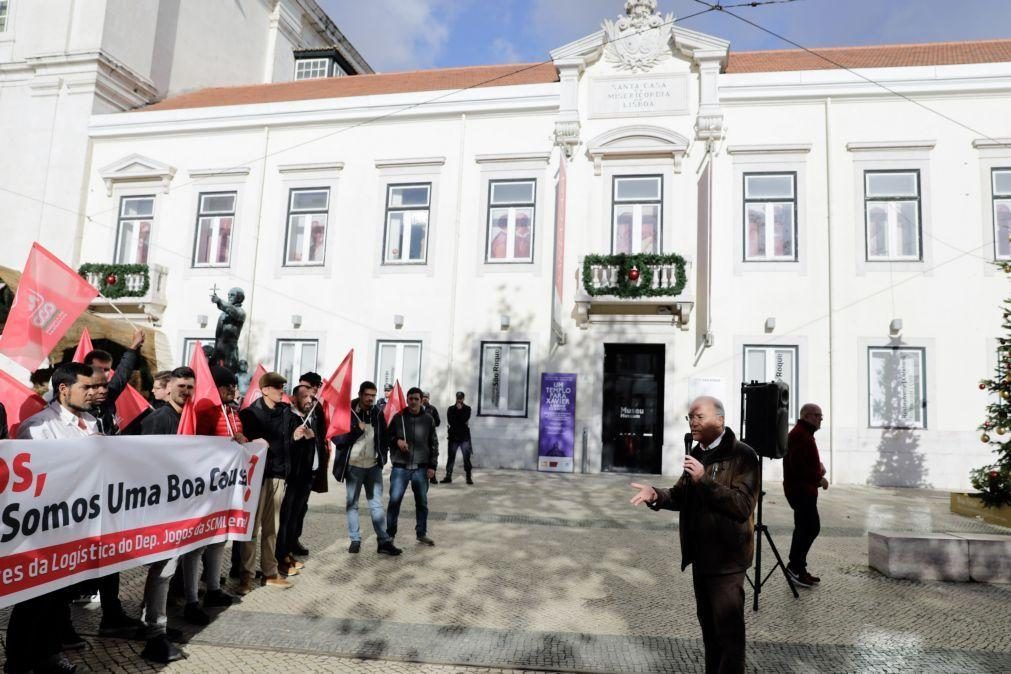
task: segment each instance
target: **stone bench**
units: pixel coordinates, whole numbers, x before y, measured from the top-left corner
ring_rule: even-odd
[[[1011,583],[1011,536],[987,534],[952,533],[880,532],[870,531],[868,535],[868,565],[891,578],[922,580],[971,581],[997,583]]]

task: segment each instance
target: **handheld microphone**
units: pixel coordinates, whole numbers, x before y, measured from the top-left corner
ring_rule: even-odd
[[[694,442],[693,434],[689,432],[684,435],[685,453],[686,457],[691,455],[691,448]],[[690,482],[690,476],[687,470],[683,471],[682,479]]]

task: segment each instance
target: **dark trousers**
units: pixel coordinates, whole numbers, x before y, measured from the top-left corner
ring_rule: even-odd
[[[693,564],[693,583],[699,622],[702,629],[705,652],[706,674],[736,674],[745,672],[745,657],[744,584],[745,572],[721,575],[703,575],[696,571]]]
[[[453,471],[458,449],[463,452],[464,467],[465,473],[469,476],[472,471],[471,457],[472,453],[472,446],[469,440],[463,441],[450,441],[448,445],[448,456],[446,466],[446,476],[451,478]]]
[[[806,571],[808,553],[820,531],[820,518],[817,507],[818,495],[788,495],[787,499],[794,513],[794,522],[795,526],[789,556],[789,565],[797,574]]]
[[[6,634],[6,672],[19,672],[28,671],[36,668],[61,650],[59,627],[63,621],[64,611],[69,612],[69,598],[63,589],[16,604],[11,611]]]
[[[307,502],[311,493],[312,477],[304,479],[291,481],[287,484],[280,508],[279,523],[275,553],[276,558],[280,563],[292,552],[297,541],[300,529],[298,524],[303,508]]]
[[[293,543],[297,543],[300,539],[302,535],[305,519],[307,515],[309,501],[311,494],[312,483],[315,482],[315,477],[316,473],[310,483],[310,488],[305,493],[301,507],[296,517],[296,524],[293,533]],[[324,471],[324,468],[319,469]]]

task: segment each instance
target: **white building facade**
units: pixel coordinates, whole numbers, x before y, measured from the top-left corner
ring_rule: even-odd
[[[140,219],[150,224],[147,261],[167,268],[164,312],[157,315],[173,365],[185,362],[195,340],[214,338],[210,289],[244,288],[248,318],[240,347],[252,371],[257,362],[290,376],[314,369],[327,376],[348,350],[355,349],[355,379],[423,386],[443,410],[462,389],[475,411],[471,424],[478,466],[536,469],[541,372],[577,374],[575,468],[680,474],[687,402],[701,392],[725,398],[730,426],[738,427],[740,382],[781,378],[791,386],[791,416],[804,401],[820,403],[827,418],[818,439],[831,479],[840,483],[967,489],[969,470],[990,460],[975,431],[987,401],[977,382],[993,373],[1006,280],[991,262],[1007,258],[1011,193],[1011,49],[1009,42],[835,50],[833,60],[861,65],[858,75],[796,52],[732,53],[726,41],[684,29],[639,1],[621,21],[552,53],[552,63],[332,79],[313,89],[294,83],[182,95],[143,110],[92,116],[83,238],[73,263],[107,263],[139,244],[128,235]]]

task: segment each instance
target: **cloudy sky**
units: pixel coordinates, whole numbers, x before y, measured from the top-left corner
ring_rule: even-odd
[[[596,31],[604,18],[614,18],[623,8],[624,0],[317,0],[378,72],[480,64],[546,61],[550,50]],[[732,10],[807,47],[962,40],[1011,37],[1011,0],[799,0],[757,7],[743,7]],[[733,50],[790,48],[776,38],[721,12],[711,12],[683,22],[686,27],[728,39]],[[660,10],[683,18],[706,7],[693,0],[659,0]],[[722,0],[725,5],[738,4],[743,0]]]

